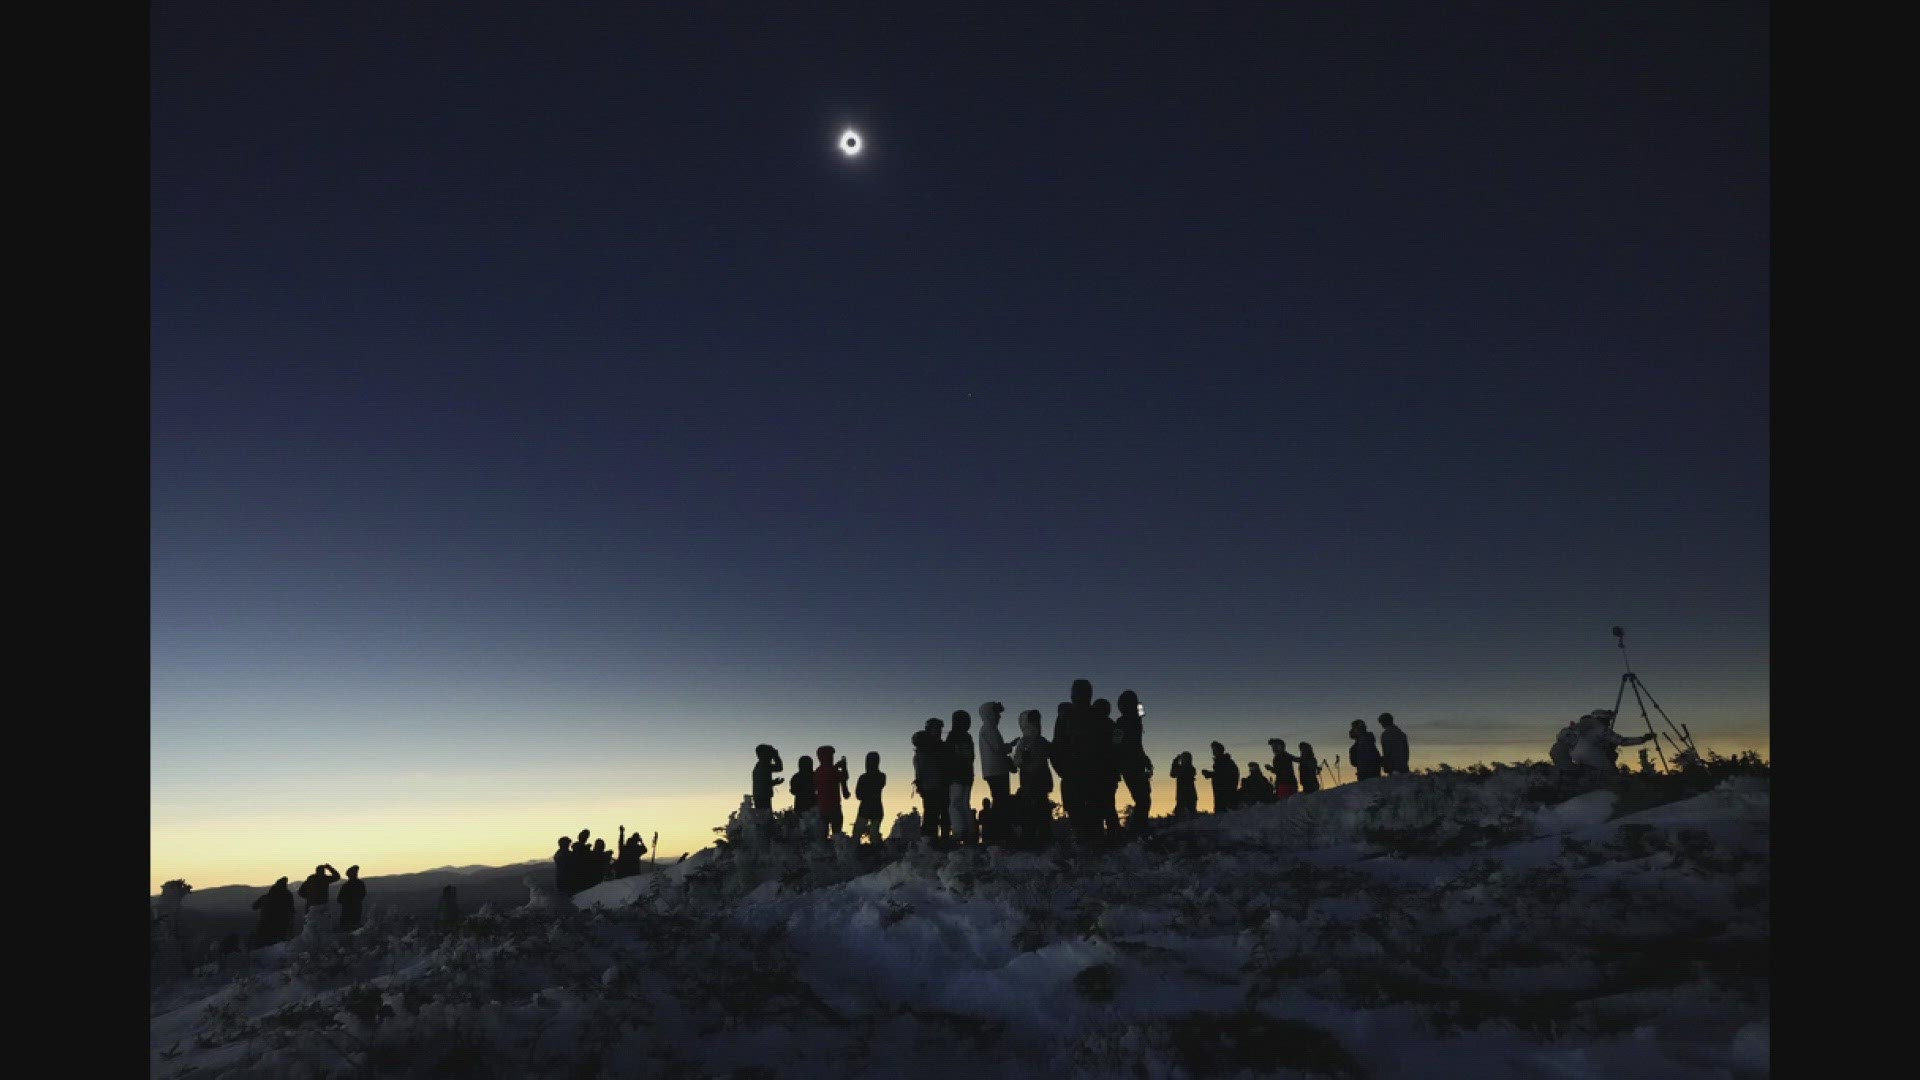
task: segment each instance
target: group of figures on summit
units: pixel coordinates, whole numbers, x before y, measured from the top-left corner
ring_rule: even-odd
[[[920,800],[918,834],[932,841],[970,843],[1044,843],[1053,836],[1053,809],[1063,810],[1071,834],[1085,839],[1143,829],[1152,811],[1154,767],[1144,748],[1144,710],[1137,692],[1124,690],[1115,703],[1094,698],[1090,681],[1074,681],[1069,700],[1058,704],[1050,738],[1042,734],[1042,711],[1029,708],[1018,715],[1019,734],[1009,743],[1000,727],[1006,708],[998,700],[981,704],[979,733],[966,709],[953,712],[949,723],[933,716],[911,736],[913,787]],[[786,786],[793,799],[790,816],[803,836],[835,837],[845,830],[843,799],[857,802],[851,839],[881,843],[886,779],[878,750],[865,754],[865,770],[855,778],[830,744],[801,759]],[[1211,781],[1216,813],[1318,791],[1323,768],[1310,743],[1300,742],[1296,755],[1277,737],[1267,741],[1272,754],[1271,776],[1249,761],[1245,774],[1221,742],[1212,743],[1212,768],[1196,770],[1191,752],[1177,754],[1167,774],[1175,781],[1174,816],[1198,813],[1197,778]],[[1408,772],[1408,741],[1390,714],[1382,713],[1379,742],[1362,719],[1352,722],[1350,759],[1359,780]],[[760,744],[751,776],[750,811],[763,827],[773,821],[773,803],[785,766],[776,747]],[[1117,810],[1118,791],[1124,783],[1133,807],[1124,825]],[[972,798],[977,775],[988,789],[976,812]]]

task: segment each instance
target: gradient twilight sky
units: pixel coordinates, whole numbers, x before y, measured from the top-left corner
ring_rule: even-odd
[[[1112,20],[1105,4],[993,16],[931,4],[878,21],[797,16],[812,5],[348,5],[159,5],[152,9],[152,880],[261,884],[325,861],[375,874],[543,858],[561,832],[659,829],[665,858],[704,845],[746,789],[754,743],[884,754],[890,814],[909,807],[909,734],[926,718],[994,699],[1051,715],[1074,677],[1141,693],[1156,766],[1219,737],[1245,762],[1274,734],[1344,755],[1346,722],[1392,710],[1411,734],[1415,765],[1541,758],[1559,725],[1612,699],[1621,665],[1607,628],[1626,624],[1637,668],[1672,715],[1719,750],[1769,749],[1768,9],[1746,4],[1345,5]],[[869,146],[849,162],[832,142],[850,124]]]

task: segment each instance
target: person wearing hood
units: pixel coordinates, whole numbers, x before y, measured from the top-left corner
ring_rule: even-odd
[[[1357,781],[1381,776],[1381,756],[1375,742],[1375,736],[1367,729],[1364,720],[1356,719],[1350,726],[1349,735],[1353,740],[1349,755],[1349,761],[1354,767]]]
[[[945,758],[949,805],[948,817],[961,842],[972,842],[977,834],[974,821],[971,793],[975,778],[976,747],[971,727],[971,716],[966,710],[956,710],[952,715],[952,726],[945,743]]]
[[[1251,805],[1274,802],[1275,798],[1274,785],[1266,778],[1257,762],[1249,762],[1240,790],[1240,797],[1242,805]]]
[[[1144,828],[1151,813],[1152,799],[1150,779],[1153,773],[1153,766],[1143,747],[1143,709],[1136,692],[1130,689],[1123,692],[1118,699],[1119,717],[1116,722],[1117,762],[1120,778],[1126,785],[1133,803],[1131,821],[1136,828]]]
[[[1283,800],[1297,792],[1294,766],[1300,759],[1287,751],[1284,740],[1274,738],[1267,741],[1273,753],[1271,769],[1274,794],[1277,800]]]
[[[1588,716],[1581,735],[1572,751],[1572,759],[1576,768],[1582,771],[1596,771],[1611,773],[1617,770],[1617,753],[1620,746],[1640,745],[1656,737],[1653,732],[1638,736],[1622,736],[1613,729],[1614,713],[1610,710],[1598,710]]]
[[[252,937],[251,947],[258,947],[271,944],[284,939],[291,933],[293,926],[295,897],[288,885],[288,878],[281,876],[267,892],[253,902],[252,908],[260,912]]]
[[[835,761],[835,749],[831,746],[822,746],[817,749],[819,763],[814,772],[816,792],[816,805],[822,817],[826,837],[830,839],[841,834],[844,825],[842,797],[852,797],[848,787],[849,776],[845,760]]]
[[[1049,741],[1041,735],[1042,715],[1038,709],[1030,709],[1020,713],[1019,722],[1021,732],[1012,749],[1013,764],[1019,770],[1020,786],[1018,797],[1017,830],[1021,838],[1041,844],[1051,837],[1051,795],[1054,789],[1053,773],[1049,763],[1051,750]]]
[[[981,729],[978,735],[979,761],[980,774],[1003,818],[1011,811],[1011,805],[1009,801],[1011,764],[1007,743],[999,727],[1005,707],[999,702],[990,700],[979,707]]]
[[[1319,776],[1322,768],[1311,745],[1304,741],[1299,744],[1298,768],[1300,789],[1301,793],[1312,793],[1320,790]]]
[[[1549,753],[1550,759],[1554,767],[1561,772],[1572,772],[1575,768],[1572,756],[1572,752],[1580,737],[1581,731],[1581,721],[1571,721],[1559,731]]]
[[[857,844],[863,833],[870,835],[873,844],[878,845],[882,842],[881,827],[884,814],[882,799],[882,793],[886,783],[886,776],[879,768],[881,757],[878,751],[868,751],[865,760],[865,769],[854,786],[858,805],[852,836]]]
[[[924,838],[945,839],[951,836],[951,823],[948,816],[948,796],[943,748],[940,739],[943,721],[930,717],[922,730],[915,733],[912,740],[915,751],[913,758],[914,786],[923,803],[921,830]]]
[[[1214,756],[1211,770],[1202,770],[1202,774],[1211,780],[1213,790],[1214,812],[1218,814],[1238,807],[1238,787],[1240,774],[1237,764],[1221,743],[1216,741],[1210,744]]]
[[[1382,730],[1379,737],[1383,774],[1392,775],[1409,773],[1409,749],[1406,735],[1397,725],[1391,713],[1383,713],[1377,718]]]
[[[338,928],[343,931],[351,931],[362,924],[363,906],[367,890],[365,884],[359,877],[359,865],[353,865],[348,868],[345,879],[336,898],[342,910]]]
[[[1190,752],[1181,752],[1175,757],[1168,774],[1176,783],[1174,816],[1184,816],[1197,813],[1197,791],[1195,778],[1197,774]]]
[[[797,827],[804,829],[806,824],[800,820],[808,811],[816,809],[818,802],[818,790],[816,784],[814,763],[812,757],[804,755],[799,759],[798,766],[788,781],[789,791],[793,798],[793,814]]]
[[[555,889],[562,894],[572,894],[577,877],[571,839],[563,835],[558,840],[558,847],[552,856],[555,867]]]
[[[774,791],[783,778],[778,775],[785,767],[776,748],[768,744],[760,744],[755,748],[756,762],[751,775],[753,806],[758,810],[772,812]]]

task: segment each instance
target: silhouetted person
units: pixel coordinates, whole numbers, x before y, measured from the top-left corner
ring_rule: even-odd
[[[361,925],[364,900],[366,895],[366,886],[359,876],[359,867],[355,864],[347,869],[346,878],[338,893],[338,900],[341,910],[339,929],[343,931],[350,931]]]
[[[1374,734],[1367,729],[1364,720],[1356,719],[1350,727],[1349,735],[1353,740],[1349,755],[1349,762],[1353,765],[1358,781],[1381,776],[1381,756],[1377,748]]]
[[[1215,741],[1210,744],[1213,754],[1212,768],[1201,772],[1212,781],[1215,814],[1238,808],[1238,787],[1240,774],[1237,764],[1221,743]]]
[[[1288,752],[1284,740],[1276,738],[1267,741],[1273,754],[1271,767],[1272,773],[1272,783],[1276,799],[1284,799],[1294,794],[1299,790],[1295,778],[1294,764],[1302,759]]]
[[[988,788],[991,796],[1004,817],[1009,812],[1011,761],[1007,743],[999,726],[1005,707],[997,701],[989,701],[980,706],[981,729],[978,734],[979,763],[980,773]]]
[[[457,924],[461,917],[455,885],[449,884],[443,887],[436,908],[436,918],[443,925]]]
[[[789,791],[794,800],[793,811],[796,823],[802,830],[806,827],[800,819],[807,811],[815,809],[818,804],[818,793],[814,762],[811,756],[804,755],[799,759],[798,766],[789,781]]]
[[[639,833],[626,834],[622,825],[619,843],[619,854],[615,863],[615,875],[616,879],[632,876],[638,873],[638,868],[647,849]]]
[[[558,846],[552,857],[555,867],[555,889],[562,894],[571,894],[575,878],[573,857],[570,838],[563,836],[558,838]]]
[[[1136,691],[1125,690],[1118,700],[1119,716],[1116,722],[1118,742],[1116,753],[1119,775],[1126,785],[1134,805],[1133,822],[1138,827],[1144,827],[1151,813],[1152,799],[1150,780],[1153,774],[1153,766],[1143,747],[1143,712]]]
[[[308,877],[298,891],[298,896],[306,900],[307,910],[327,904],[329,900],[329,887],[331,882],[340,880],[340,873],[329,864],[321,864],[312,875]]]
[[[913,739],[915,750],[913,761],[916,789],[923,802],[922,821],[922,835],[936,839],[947,839],[953,834],[948,805],[947,765],[941,739],[944,722],[936,718],[929,718],[923,730],[916,733]]]
[[[846,761],[835,761],[835,749],[831,745],[818,747],[819,763],[815,770],[816,800],[827,838],[831,839],[844,831],[842,798],[851,796],[848,786],[848,773]]]
[[[1614,715],[1611,710],[1598,710],[1583,719],[1579,737],[1571,754],[1576,771],[1586,772],[1593,771],[1608,773],[1616,772],[1618,747],[1625,745],[1639,745],[1655,738],[1653,731],[1637,736],[1621,736],[1613,729]]]
[[[1310,744],[1304,741],[1299,744],[1298,766],[1300,790],[1303,794],[1317,792],[1320,788],[1319,778],[1321,766]]]
[[[873,843],[877,845],[882,842],[881,828],[884,815],[882,795],[886,782],[886,774],[879,769],[881,757],[878,751],[868,751],[865,760],[865,770],[855,783],[855,794],[858,804],[852,836],[857,842],[863,833],[870,835]]]
[[[1108,833],[1117,833],[1122,829],[1117,813],[1117,791],[1120,781],[1118,748],[1120,733],[1112,715],[1112,704],[1105,699],[1097,699],[1092,704],[1086,746],[1090,753],[1089,767],[1094,778],[1093,807],[1099,823]]]
[[[1050,764],[1050,743],[1041,734],[1042,715],[1036,708],[1021,712],[1019,719],[1021,734],[1012,748],[1013,763],[1020,775],[1020,788],[1017,796],[1019,831],[1023,839],[1036,843],[1043,843],[1051,838],[1051,795],[1054,789],[1053,773]]]
[[[1004,811],[998,810],[992,798],[983,798],[980,810],[977,817],[980,839],[983,845],[1001,843],[1004,839],[1002,835],[1002,823]]]
[[[768,744],[759,744],[756,748],[756,763],[752,770],[752,797],[754,808],[771,812],[776,785],[783,779],[778,774],[785,768],[776,749]]]
[[[588,864],[588,889],[612,877],[612,851],[607,850],[607,840],[602,838],[593,842],[593,854]]]
[[[253,902],[252,908],[260,912],[252,937],[251,947],[260,947],[284,940],[292,931],[294,916],[294,895],[288,886],[288,878],[281,876],[267,892]]]
[[[1176,781],[1174,814],[1178,817],[1197,813],[1197,801],[1196,772],[1190,752],[1181,752],[1175,757],[1168,775]]]
[[[1075,750],[1076,737],[1081,721],[1079,708],[1071,700],[1057,703],[1049,756],[1050,766],[1058,778],[1059,803],[1068,820],[1069,825],[1076,833],[1084,829],[1086,811],[1083,788],[1077,781],[1080,760]]]
[[[976,838],[976,831],[970,819],[972,811],[971,793],[975,777],[976,748],[971,728],[971,716],[964,710],[956,710],[952,715],[952,726],[945,743],[945,759],[949,804],[948,816],[961,842],[968,842]]]
[[[1406,735],[1397,725],[1391,713],[1383,713],[1377,718],[1381,728],[1379,739],[1382,771],[1388,775],[1409,773],[1409,750]]]
[[[1275,802],[1274,785],[1265,777],[1258,762],[1249,762],[1246,767],[1247,771],[1240,788],[1240,797],[1242,805],[1248,805]]]
[[[1557,769],[1563,772],[1571,772],[1575,770],[1572,753],[1580,734],[1579,721],[1571,721],[1559,731],[1550,750],[1550,760]]]

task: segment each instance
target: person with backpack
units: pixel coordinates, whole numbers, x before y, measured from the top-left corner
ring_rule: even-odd
[[[1357,781],[1381,776],[1381,755],[1376,745],[1373,733],[1367,729],[1364,720],[1356,719],[1350,726],[1349,735],[1353,740],[1349,755],[1349,761],[1354,767]]]
[[[288,886],[288,878],[283,876],[264,894],[253,902],[251,907],[260,913],[251,937],[249,948],[263,947],[285,939],[292,934],[295,896]]]
[[[1300,759],[1287,751],[1284,740],[1276,738],[1267,741],[1273,753],[1272,764],[1272,784],[1276,800],[1284,800],[1297,792],[1298,788],[1295,779],[1294,766]]]
[[[1119,717],[1116,723],[1116,762],[1120,778],[1125,784],[1134,805],[1129,818],[1131,826],[1136,829],[1144,828],[1150,816],[1152,804],[1151,781],[1153,766],[1143,747],[1143,708],[1135,691],[1128,689],[1118,699]]]
[[[1202,770],[1202,774],[1211,780],[1213,791],[1214,813],[1221,813],[1238,808],[1239,803],[1238,792],[1240,774],[1237,764],[1221,742],[1215,741],[1210,744],[1213,755],[1212,769]]]
[[[1303,741],[1299,745],[1298,765],[1300,789],[1302,794],[1317,792],[1320,788],[1319,778],[1322,767],[1309,743]]]

